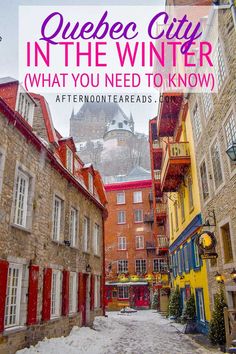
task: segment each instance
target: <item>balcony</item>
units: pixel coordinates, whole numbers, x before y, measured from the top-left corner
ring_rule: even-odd
[[[168,253],[169,245],[169,241],[167,236],[163,235],[158,235],[157,237],[158,251],[158,255],[162,255],[166,253],[167,251]]]
[[[153,149],[162,149],[162,145],[160,140],[158,139],[157,139],[153,141],[152,145]]]
[[[182,106],[183,98],[183,94],[181,93],[167,93],[163,94],[162,100],[159,111],[157,123],[157,132],[158,136],[163,137],[169,137],[173,136],[178,123],[179,115]]]
[[[161,190],[164,192],[176,192],[183,179],[184,176],[191,162],[190,156],[189,143],[187,142],[181,142],[177,143],[168,143],[166,149],[165,155],[161,172]]]
[[[165,218],[166,217],[167,209],[167,205],[166,201],[165,203],[161,202],[163,203],[157,203],[156,206],[156,216],[157,220],[161,220]]]
[[[156,249],[156,245],[155,242],[150,241],[146,241],[146,250],[155,250]]]
[[[154,213],[152,209],[151,211],[145,214],[144,217],[144,223],[153,223],[154,221]]]
[[[154,170],[154,181],[156,182],[160,182],[161,176],[161,170]]]

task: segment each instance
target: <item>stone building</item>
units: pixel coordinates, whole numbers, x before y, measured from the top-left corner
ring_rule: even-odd
[[[232,16],[231,9],[223,10],[219,9],[219,14],[218,18],[219,22],[218,57],[218,94],[212,94],[208,93],[200,94],[191,94],[188,98],[190,112],[194,134],[195,150],[199,183],[200,187],[201,205],[203,219],[207,221],[207,225],[213,225],[204,228],[215,233],[217,241],[216,250],[218,254],[217,260],[208,261],[208,270],[210,302],[212,309],[214,302],[214,295],[218,290],[218,286],[215,276],[217,272],[221,275],[226,295],[226,299],[229,307],[236,309],[236,285],[232,278],[231,274],[236,266],[236,211],[235,207],[236,203],[236,164],[230,160],[226,152],[229,146],[233,144],[236,140],[236,82],[235,78],[236,68],[236,33]]]
[[[150,172],[146,171],[139,167],[135,167],[128,176],[113,178],[113,182],[105,185],[108,201],[108,217],[105,223],[106,287],[106,304],[109,309],[114,310],[129,306],[136,308],[149,308],[152,299],[153,291],[163,291],[162,295],[161,310],[166,310],[168,287],[168,267],[166,254],[161,254],[157,248],[156,238],[153,231],[152,188]]]
[[[26,93],[16,80],[9,78],[0,79],[0,129],[1,133],[0,152],[0,299],[0,352],[10,354],[21,348],[34,344],[45,337],[54,337],[68,334],[73,326],[90,324],[95,316],[103,314],[103,251],[104,247],[103,235],[106,199],[103,185],[99,173],[90,165],[85,165],[76,153],[75,146],[72,138],[63,138],[53,127],[49,108],[44,98],[39,95]]]

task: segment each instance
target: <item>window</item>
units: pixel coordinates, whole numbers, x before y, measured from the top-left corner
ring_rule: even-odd
[[[34,105],[27,94],[21,92],[19,95],[18,106],[17,110],[20,114],[28,123],[32,125],[33,116],[34,110]]]
[[[60,240],[61,223],[62,205],[62,200],[56,196],[55,195],[54,201],[53,218],[53,234],[52,236],[53,240],[58,241]]]
[[[217,72],[218,85],[219,89],[221,88],[226,77],[226,66],[224,57],[223,52],[221,41],[218,41],[217,51],[215,51],[214,58],[213,60],[216,62],[215,67],[218,69]]]
[[[66,156],[67,161],[66,162],[67,168],[72,174],[73,172],[73,153],[70,148],[67,147],[67,151]]]
[[[157,258],[159,259],[154,259],[153,262],[153,271],[156,272],[160,273],[161,272],[166,272],[168,271],[168,267],[167,260],[164,258]]]
[[[93,175],[90,173],[88,173],[88,180],[89,190],[92,194],[94,190],[93,182],[94,184],[93,179]]]
[[[69,313],[75,313],[77,308],[77,275],[75,272],[71,272],[70,274],[69,281]]]
[[[8,327],[19,325],[20,306],[21,296],[22,271],[22,266],[20,265],[14,264],[10,264],[9,267],[8,271],[7,292],[6,298],[5,319],[5,326]]]
[[[136,273],[146,273],[146,260],[142,259],[137,259],[136,262]]]
[[[220,228],[221,232],[222,241],[223,245],[224,255],[224,262],[227,263],[233,262],[233,254],[231,238],[230,229],[229,223],[226,224]]]
[[[205,317],[204,304],[203,291],[202,289],[198,289],[197,288],[196,293],[197,309],[198,319],[203,322],[205,322]]]
[[[231,146],[235,141],[236,143],[236,120],[233,114],[233,112],[231,112],[225,124],[225,132],[226,138],[227,148]]]
[[[142,191],[137,191],[133,193],[133,203],[142,203]]]
[[[100,276],[96,275],[94,277],[94,305],[95,308],[99,308],[100,306],[100,292],[101,294],[100,287]]]
[[[128,272],[128,261],[126,260],[119,260],[118,263],[118,273],[124,273]]]
[[[122,236],[120,237],[118,237],[118,250],[126,250],[126,237]]]
[[[209,196],[209,189],[207,173],[206,165],[205,161],[203,161],[200,166],[200,173],[201,183],[203,198],[205,200],[207,200]]]
[[[178,220],[178,208],[177,201],[175,201],[174,204],[175,217],[176,229],[177,231],[179,227]]]
[[[129,297],[129,290],[128,286],[118,286],[118,298],[121,299],[128,299]]]
[[[118,217],[118,224],[124,224],[126,222],[126,218],[125,211],[118,211],[118,215],[117,213]]]
[[[172,262],[173,272],[173,276],[176,277],[177,275],[177,255],[175,252],[172,256]]]
[[[15,204],[14,223],[17,225],[24,227],[26,227],[27,221],[28,202],[29,188],[29,175],[20,170],[18,170],[17,175],[15,194]]]
[[[217,189],[220,186],[223,181],[223,177],[221,165],[220,156],[220,152],[218,143],[216,139],[212,145],[211,148],[211,153],[213,172],[215,184],[215,188]]]
[[[60,315],[60,303],[61,285],[61,272],[59,271],[53,271],[52,274],[52,278],[51,297],[51,317],[56,317]]]
[[[195,132],[196,138],[198,140],[201,134],[202,130],[200,114],[198,103],[196,103],[194,108],[193,111],[193,124]]]
[[[189,208],[190,212],[192,211],[194,207],[193,194],[193,187],[192,189],[193,184],[191,176],[189,176],[188,179],[188,196]]]
[[[4,167],[5,161],[5,150],[3,150],[0,146],[0,193],[1,193],[3,182]]]
[[[184,266],[185,272],[189,272],[190,267],[189,266],[189,261],[188,250],[188,246],[189,246],[187,242],[183,247],[184,264]]]
[[[123,128],[123,123],[118,123],[118,128],[122,128],[121,129]]]
[[[173,236],[174,229],[173,226],[173,215],[171,212],[170,217],[170,231],[171,239]]]
[[[200,260],[198,247],[196,243],[196,238],[193,242],[194,259],[194,264],[195,268],[201,267],[200,266]]]
[[[139,209],[136,209],[134,212],[134,222],[143,222],[143,210]]]
[[[75,208],[71,208],[70,219],[70,238],[71,246],[75,247],[77,243],[77,210]]]
[[[89,248],[89,239],[90,229],[89,231],[90,227],[90,221],[88,217],[84,217],[83,228],[83,250],[84,252],[88,252]]]
[[[144,249],[144,236],[136,236],[136,249]]]
[[[181,251],[179,250],[177,253],[177,259],[178,273],[181,274],[182,272],[182,261],[181,257],[182,259],[181,255]]]
[[[186,221],[185,220],[185,213],[184,198],[184,191],[182,191],[179,193],[180,199],[180,204],[181,214],[182,222]]]
[[[117,204],[125,204],[125,193],[123,192],[119,192],[121,193],[117,193]]]
[[[205,114],[206,119],[209,119],[209,116],[212,111],[213,107],[213,103],[212,94],[210,93],[203,93],[202,96],[204,108]]]
[[[100,229],[99,225],[95,223],[94,228],[94,254],[96,255],[100,255]]]

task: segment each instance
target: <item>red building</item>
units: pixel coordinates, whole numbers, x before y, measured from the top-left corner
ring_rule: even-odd
[[[161,253],[157,246],[157,238],[154,231],[156,227],[154,218],[152,184],[150,173],[140,167],[136,167],[132,172],[121,181],[119,178],[113,183],[105,185],[108,202],[108,217],[105,223],[105,244],[106,276],[106,304],[108,309],[118,309],[126,306],[130,306],[136,308],[149,308],[151,303],[153,292],[155,288],[160,288],[168,284],[168,267],[166,253]]]

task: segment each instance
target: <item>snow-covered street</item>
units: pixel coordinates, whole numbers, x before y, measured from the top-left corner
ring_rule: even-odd
[[[210,351],[205,348],[198,345],[186,335],[181,333],[166,319],[151,309],[146,311],[138,311],[137,313],[122,315],[116,312],[109,312],[107,317],[97,317],[94,323],[94,329],[86,327],[78,328],[75,326],[68,337],[57,338],[43,341],[38,343],[35,347],[18,351],[17,354],[33,354],[37,353],[44,354],[134,354],[190,354],[197,353],[201,354],[220,353],[217,351]]]

